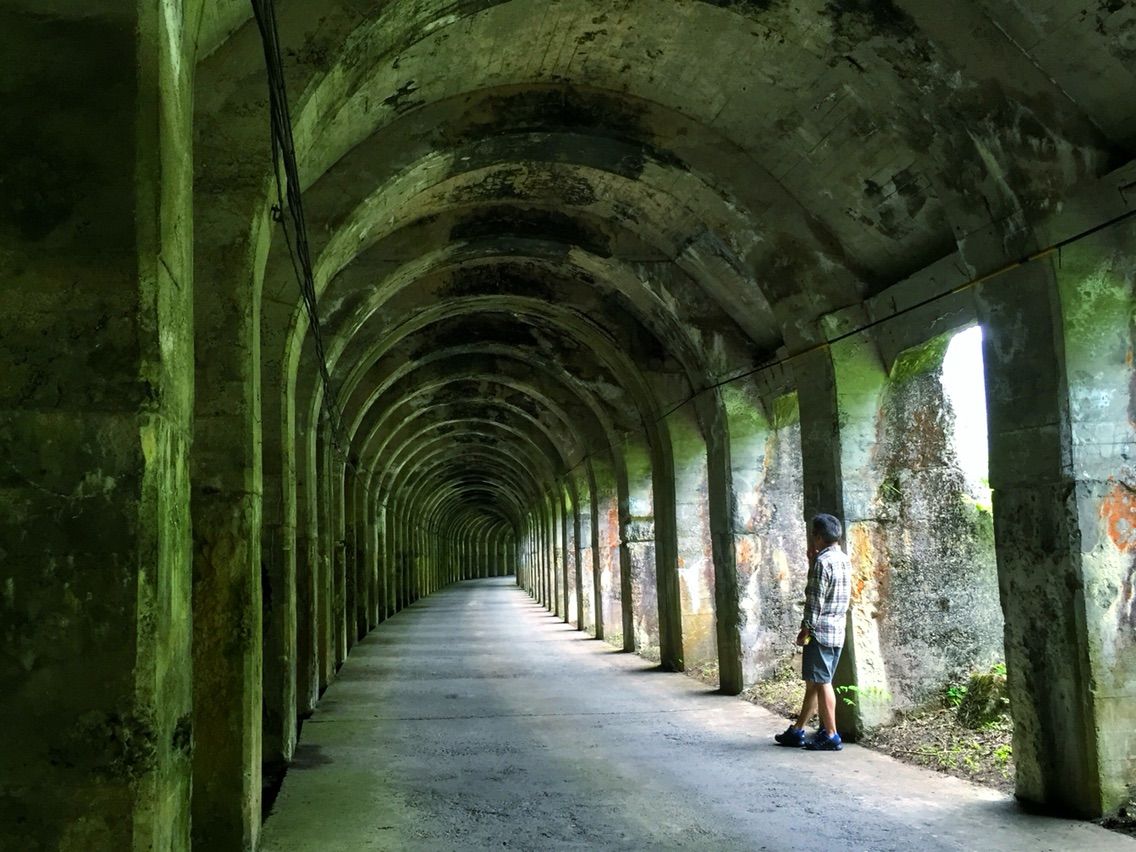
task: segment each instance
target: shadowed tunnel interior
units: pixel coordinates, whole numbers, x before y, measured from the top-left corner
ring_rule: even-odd
[[[356,643],[397,611],[459,580],[509,576],[568,624],[673,671],[692,671],[732,696],[771,676],[790,657],[805,580],[805,520],[821,510],[840,516],[856,574],[840,682],[864,696],[840,711],[852,740],[975,670],[1003,666],[1018,798],[1048,811],[1092,819],[1117,813],[1136,786],[1136,503],[1133,314],[1136,279],[1136,7],[1131,2],[855,0],[277,0],[275,7],[319,318],[318,343],[296,287],[296,234],[279,204],[261,34],[246,0],[60,3],[0,0],[0,86],[6,109],[0,142],[0,604],[2,608],[0,834],[21,849],[255,849],[265,780],[278,777],[294,756],[298,732]],[[944,385],[946,351],[959,333],[978,326],[983,338],[968,377]],[[958,400],[967,387],[986,389],[976,418]],[[967,441],[989,447],[979,470],[966,468]]]

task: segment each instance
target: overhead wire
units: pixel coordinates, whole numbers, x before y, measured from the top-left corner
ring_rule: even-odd
[[[281,226],[288,252],[299,287],[308,321],[323,389],[322,406],[328,420],[333,447],[342,461],[356,473],[358,468],[346,449],[350,443],[344,432],[337,390],[330,375],[321,325],[293,136],[274,0],[250,0],[263,44],[269,93],[272,153],[277,199],[272,213]],[[951,288],[799,351],[727,377],[700,389],[658,416],[656,422],[663,420],[702,394],[759,373],[771,370],[938,301],[955,295],[1060,251],[1070,245],[1136,216],[1136,210],[1129,210],[1104,222]],[[572,469],[579,467],[593,453],[587,453]]]
[[[784,366],[808,354],[827,349],[836,344],[900,317],[993,280],[1019,268],[1059,253],[1065,248],[1136,217],[1136,207],[994,269],[968,279],[957,285],[870,321],[860,324],[833,337],[718,380],[697,390],[659,414],[652,422],[659,423],[704,394],[743,379]],[[614,449],[614,442],[602,450],[585,453],[565,474],[572,473],[598,452]],[[622,437],[632,434],[628,431]]]
[[[358,472],[356,463],[349,455],[350,442],[345,434],[337,391],[330,374],[320,317],[298,167],[274,0],[250,0],[253,12],[261,37],[265,61],[269,100],[271,146],[277,201],[273,208],[273,218],[280,224],[307,318],[317,365],[323,387],[322,407],[328,421],[332,448],[341,461],[353,471]]]

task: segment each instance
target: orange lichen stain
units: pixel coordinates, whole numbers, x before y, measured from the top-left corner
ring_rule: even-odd
[[[608,541],[610,546],[617,546],[619,542],[620,529],[618,505],[615,501],[611,501],[607,513],[607,529]]]
[[[1120,551],[1126,552],[1136,546],[1136,494],[1122,483],[1116,482],[1101,503],[1100,516],[1106,523],[1109,537]]]
[[[754,549],[752,541],[748,538],[741,538],[736,540],[736,565],[748,567],[754,562]]]
[[[851,549],[853,568],[851,595],[853,601],[861,601],[871,569],[874,548],[870,529],[867,525],[859,524],[854,524],[849,531],[851,535]]]

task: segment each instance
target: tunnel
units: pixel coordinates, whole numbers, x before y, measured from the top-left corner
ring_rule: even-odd
[[[810,520],[820,512],[840,518],[852,572],[846,636],[836,677],[838,724],[851,748],[840,756],[830,848],[1119,848],[1136,808],[1136,3],[962,0],[142,0],[134,3],[0,0],[0,730],[0,848],[16,850],[228,850],[516,848],[799,848],[794,822],[738,804],[765,800],[797,764],[766,746],[779,719],[743,700],[797,679]],[[863,746],[928,705],[960,705],[994,683],[1006,794],[956,788]],[[871,794],[943,813],[933,842],[912,823],[849,817]],[[503,765],[534,780],[498,791],[511,805],[470,804],[499,782]],[[575,803],[565,781],[610,792],[612,805]],[[496,765],[461,756],[463,735],[501,752]],[[683,802],[671,817],[652,816],[669,796]],[[616,718],[645,745],[625,749]]]

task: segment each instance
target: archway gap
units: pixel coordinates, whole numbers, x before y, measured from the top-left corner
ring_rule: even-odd
[[[547,464],[550,471],[555,471],[555,465],[549,463],[546,451],[533,442],[526,433],[510,425],[479,418],[459,418],[449,421],[435,422],[414,435],[391,453],[390,459],[378,477],[377,487],[382,490],[390,487],[389,477],[392,482],[404,464],[398,460],[406,455],[406,465],[420,446],[431,444],[439,438],[453,439],[459,442],[467,441],[474,436],[482,436],[496,441],[496,432],[503,432],[518,438],[520,442],[508,442],[507,446],[519,446],[524,455],[530,458],[539,458]],[[448,430],[441,435],[433,435],[443,429]]]
[[[542,428],[539,422],[519,409],[498,405],[486,404],[486,408],[508,412],[535,428],[543,440],[537,442],[531,433],[518,429],[514,425],[501,421],[472,415],[460,416],[456,413],[443,416],[439,419],[433,419],[443,409],[454,408],[451,403],[443,403],[436,406],[418,409],[415,415],[403,421],[398,432],[392,433],[391,439],[400,447],[411,440],[414,435],[424,435],[433,430],[459,426],[492,423],[502,423],[547,457],[553,457],[559,460],[558,469],[565,469],[567,459],[557,445],[554,437]],[[432,417],[428,425],[418,423],[419,418]],[[383,458],[384,454],[381,447],[376,453],[376,459]],[[399,431],[412,430],[410,435],[400,436]],[[399,452],[397,448],[392,454]]]
[[[359,407],[360,411],[380,411],[379,420],[364,435],[361,446],[365,449],[390,411],[414,398],[419,389],[434,391],[454,381],[483,381],[512,389],[534,400],[543,408],[551,412],[570,430],[582,429],[603,447],[616,444],[618,433],[615,426],[589,389],[584,387],[562,367],[558,368],[523,351],[496,344],[478,344],[451,347],[429,354],[415,364],[399,364],[387,379],[377,385]],[[563,387],[569,397],[573,397],[592,417],[581,422],[569,416],[564,406],[550,396],[543,388],[499,372],[484,372],[469,367],[468,360],[471,355],[507,358],[520,364],[529,372],[548,376],[554,387]],[[405,396],[385,406],[378,404],[381,398],[395,382],[432,363],[451,359],[460,361],[460,370],[448,370],[444,377],[433,380],[415,380],[416,387]],[[352,421],[350,434],[356,435],[361,431],[364,414],[360,414]]]

